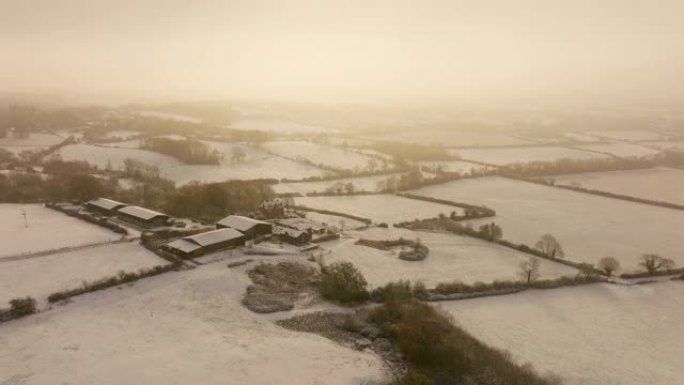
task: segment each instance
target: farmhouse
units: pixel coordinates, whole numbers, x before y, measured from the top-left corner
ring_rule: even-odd
[[[108,216],[112,216],[116,214],[118,210],[126,206],[124,203],[109,199],[105,198],[97,198],[92,200],[85,203],[85,208],[95,213]]]
[[[277,236],[281,241],[295,245],[302,245],[307,243],[312,240],[312,234],[306,231],[297,230],[289,228],[276,226],[273,230],[273,234]]]
[[[244,244],[244,235],[235,229],[227,228],[198,234],[175,240],[163,246],[163,249],[184,258],[190,258],[199,256],[211,252],[222,250],[227,248],[239,246]]]
[[[168,225],[171,216],[162,213],[137,206],[126,206],[117,210],[117,216],[122,220],[130,223],[134,225],[146,228],[150,228],[164,226]]]
[[[272,233],[272,224],[267,222],[262,221],[247,217],[234,215],[231,215],[220,220],[216,225],[217,229],[230,228],[237,230],[244,234],[247,239],[252,239],[264,235]]]

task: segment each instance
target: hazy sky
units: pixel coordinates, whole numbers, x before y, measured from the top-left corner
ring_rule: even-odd
[[[330,0],[307,1],[277,0],[0,0],[0,90],[112,93],[138,97],[199,98],[256,98],[340,101],[388,101],[519,98],[671,98],[684,96],[684,0],[412,0]]]

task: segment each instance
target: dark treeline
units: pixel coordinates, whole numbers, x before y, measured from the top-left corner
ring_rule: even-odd
[[[178,140],[164,137],[157,137],[153,138],[146,138],[141,143],[141,148],[153,151],[174,157],[188,164],[220,164],[223,157],[222,153],[216,150],[211,149],[208,145],[200,141],[192,139],[182,139]]]
[[[502,175],[516,177],[534,177],[576,173],[640,169],[661,166],[681,166],[684,162],[684,152],[670,151],[666,151],[656,155],[647,157],[612,158],[598,159],[562,159],[552,162],[532,162],[511,164],[500,168],[498,172]]]
[[[420,161],[424,160],[428,161],[445,160],[453,159],[446,148],[439,146],[430,146],[411,143],[387,142],[378,141],[380,142],[375,142],[371,148],[374,150],[391,155],[397,159],[404,159],[414,161]]]

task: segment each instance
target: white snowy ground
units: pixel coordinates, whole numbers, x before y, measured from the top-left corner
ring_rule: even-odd
[[[74,144],[62,147],[56,153],[64,160],[82,160],[94,165],[102,169],[110,167],[114,170],[119,170],[123,169],[125,159],[130,158],[152,165],[163,168],[182,164],[181,162],[172,157],[150,151],[132,148],[118,148],[102,146],[97,146],[85,144]]]
[[[4,149],[15,154],[18,154],[23,151],[35,151],[44,149],[62,142],[64,140],[55,134],[32,133],[26,138],[18,138],[10,137],[0,138],[0,148]]]
[[[301,179],[314,176],[322,176],[324,171],[315,167],[269,154],[264,151],[244,143],[216,142],[204,142],[212,148],[222,153],[224,157],[220,165],[179,165],[163,169],[161,174],[180,185],[196,180],[208,183],[215,182],[221,182],[233,179],[245,180],[249,179],[270,178],[281,179],[285,178],[292,179]],[[232,152],[235,147],[239,147],[245,152],[245,158],[240,162],[233,162],[232,157]]]
[[[464,283],[489,282],[496,280],[519,280],[520,263],[529,259],[529,255],[507,248],[472,238],[449,234],[425,232],[415,232],[403,229],[393,229],[371,228],[367,230],[347,232],[344,238],[323,244],[323,249],[332,251],[323,257],[326,263],[341,261],[351,262],[359,268],[372,287],[376,287],[399,280],[409,280],[415,282],[423,282],[429,289],[440,283],[459,281]],[[359,238],[379,240],[396,239],[400,237],[413,240],[418,239],[431,250],[424,261],[406,261],[398,259],[398,252],[381,250],[353,244]],[[540,272],[542,278],[554,279],[563,276],[575,276],[579,271],[568,266],[541,259]]]
[[[422,167],[426,167],[433,168],[441,167],[443,171],[448,172],[459,172],[465,174],[469,173],[473,170],[480,170],[488,168],[488,167],[478,164],[468,162],[460,161],[421,161],[417,163]]]
[[[599,144],[594,144],[575,146],[578,148],[607,153],[613,155],[620,157],[638,157],[658,154],[660,151],[637,144],[618,142],[619,143]]]
[[[247,118],[237,119],[230,124],[227,128],[243,130],[255,130],[271,132],[279,134],[300,134],[323,133],[332,133],[340,131],[336,128],[318,125],[306,124],[280,118],[256,117],[249,117]]]
[[[363,170],[367,168],[369,162],[374,158],[360,153],[336,147],[301,141],[273,141],[262,144],[264,148],[273,153],[288,158],[293,159],[302,158],[307,159],[314,164],[319,164],[340,169],[351,170],[356,169]]]
[[[400,197],[394,195],[379,194],[375,195],[331,196],[307,197],[295,197],[295,204],[311,208],[335,211],[370,219],[374,222],[379,223],[384,222],[390,224],[417,219],[433,218],[443,212],[446,216],[454,210],[457,214],[464,212],[461,208],[424,201]]]
[[[355,186],[357,190],[372,192],[378,191],[378,185],[382,182],[393,176],[399,176],[400,174],[397,173],[393,174],[389,174],[372,176],[349,178],[321,181],[286,183],[281,183],[273,186],[274,191],[277,193],[299,193],[304,194],[316,192],[323,192],[330,187],[338,183],[351,183]]]
[[[522,139],[501,133],[493,133],[470,131],[436,130],[415,129],[401,132],[391,132],[366,136],[364,138],[373,140],[409,143],[415,143],[425,145],[439,145],[447,147],[483,147],[498,146],[521,145],[528,144],[533,142]]]
[[[316,335],[289,331],[244,308],[239,302],[249,281],[244,274],[227,268],[224,263],[213,263],[188,271],[170,273],[140,281],[130,286],[123,286],[77,297],[68,305],[55,307],[49,311],[0,325],[0,384],[48,385],[69,383],[106,385],[131,384],[166,385],[171,384],[236,385],[292,385],[309,384],[344,385],[361,384],[370,379],[381,380],[386,372],[381,360],[372,353],[355,351]]]
[[[313,211],[309,211],[304,214],[306,214],[306,218],[314,221],[332,226],[335,226],[341,229],[354,229],[366,226],[364,222],[354,220],[344,217],[318,213]]]
[[[10,256],[96,243],[100,243],[120,239],[121,235],[107,229],[91,224],[37,204],[0,204],[0,242],[3,246],[0,250],[0,258]],[[27,211],[28,228],[25,227],[23,210]]]
[[[597,159],[609,157],[607,155],[557,146],[540,146],[538,147],[516,147],[485,149],[459,149],[449,150],[452,154],[456,155],[465,160],[471,160],[501,166],[516,163],[523,163],[535,161],[546,162],[554,161],[567,158],[574,159]]]
[[[678,204],[684,204],[684,169],[662,167],[634,170],[601,172],[559,175],[552,177],[558,185],[569,185],[573,183],[578,183],[585,188],[641,198]]]
[[[457,181],[423,188],[411,192],[419,195],[483,205],[496,210],[496,217],[473,221],[473,225],[494,221],[502,227],[505,239],[533,246],[543,234],[550,233],[558,239],[565,251],[567,257],[572,260],[596,263],[601,257],[609,255],[618,259],[625,271],[641,270],[638,266],[639,258],[643,253],[657,253],[673,259],[680,266],[684,266],[684,254],[681,244],[681,230],[684,226],[684,212],[676,210],[593,195],[499,177],[487,177]]]
[[[604,138],[621,140],[630,141],[637,141],[656,140],[667,139],[669,136],[657,132],[645,130],[610,130],[608,131],[598,131],[588,132],[588,134]]]
[[[565,385],[673,385],[682,383],[682,358],[684,354],[684,281],[670,281],[653,284],[630,286],[595,284],[579,287],[545,290],[532,290],[513,295],[441,303],[437,305],[450,313],[457,323],[486,343],[495,347],[509,350],[519,362],[529,362],[541,372],[551,371],[563,377]]]
[[[0,261],[0,308],[5,308],[10,299],[21,297],[30,296],[39,301],[43,301],[52,293],[81,286],[83,281],[92,281],[117,275],[119,271],[134,272],[144,268],[148,268],[169,263],[135,242],[121,243],[90,247],[33,258],[10,261]]]

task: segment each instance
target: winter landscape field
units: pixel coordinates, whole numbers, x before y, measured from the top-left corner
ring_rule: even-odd
[[[526,254],[500,246],[474,239],[457,235],[425,232],[417,232],[399,229],[386,229],[375,228],[362,231],[347,232],[348,237],[324,246],[329,252],[322,255],[327,264],[342,261],[351,262],[360,269],[372,287],[378,287],[388,283],[403,280],[424,283],[429,289],[440,283],[457,281],[471,284],[477,282],[492,282],[496,280],[519,280],[519,264],[530,257]],[[392,250],[386,251],[354,244],[360,238],[376,240],[397,239],[402,237],[406,239],[419,240],[431,250],[424,261],[406,261],[398,259],[398,251]],[[544,279],[553,279],[562,276],[575,276],[578,270],[567,266],[540,259],[540,277]]]
[[[369,156],[347,150],[340,148],[308,142],[298,141],[279,141],[262,144],[264,149],[277,155],[290,159],[297,159],[302,158],[313,164],[320,165],[337,169],[348,170],[357,169],[362,170],[367,168],[370,162],[376,159]]]
[[[605,158],[606,155],[592,152],[576,150],[569,148],[550,146],[544,146],[542,147],[517,147],[490,149],[457,149],[449,151],[454,155],[460,157],[461,159],[475,161],[493,165],[501,166],[516,163],[537,162],[544,161],[548,162],[563,159],[590,159]]]
[[[684,297],[684,284],[680,281],[634,286],[595,284],[582,287],[553,290],[530,291],[516,295],[440,303],[438,306],[452,315],[455,321],[490,345],[509,351],[518,362],[528,362],[541,371],[551,371],[560,376],[566,385],[670,385],[679,383],[681,376],[681,357],[684,352],[684,347],[681,343],[684,327],[681,322]]]
[[[315,209],[326,210],[350,214],[360,217],[370,219],[376,223],[385,223],[390,224],[417,219],[435,217],[441,213],[447,215],[452,212],[463,213],[461,208],[440,204],[405,198],[394,195],[377,194],[377,195],[331,196],[305,197],[295,197],[295,204]]]
[[[135,148],[119,148],[103,146],[98,146],[86,144],[75,144],[62,147],[54,154],[64,160],[70,161],[77,160],[85,161],[103,170],[109,168],[113,170],[122,170],[126,159],[134,159],[155,166],[162,168],[175,166],[181,164],[181,162],[172,157],[154,152]]]
[[[677,204],[684,204],[684,169],[659,167],[657,168],[633,170],[561,175],[554,177],[555,182],[560,185],[580,186],[584,188],[617,194],[631,196],[650,200],[667,202]]]
[[[81,382],[84,378],[102,385],[141,382],[148,384],[188,383],[200,380],[205,384],[264,385],[277,383],[286,385],[309,384],[351,385],[382,379],[386,372],[383,362],[373,353],[355,351],[320,336],[286,330],[244,308],[240,302],[248,281],[245,275],[226,268],[224,263],[215,263],[189,271],[170,273],[128,286],[82,296],[67,306],[59,306],[48,312],[4,325],[0,329],[0,379],[7,383],[51,384]]]
[[[53,134],[37,133],[32,133],[24,138],[5,137],[0,139],[0,149],[3,149],[15,154],[18,154],[23,151],[35,151],[45,149],[51,146],[58,144],[65,139]]]
[[[23,259],[11,260],[3,260],[0,256],[0,304],[4,307],[10,299],[30,296],[44,302],[48,295],[56,292],[80,287],[84,281],[93,281],[117,275],[121,271],[132,272],[169,263],[141,246],[135,241],[127,241],[122,243],[105,244],[62,251]]]
[[[618,259],[626,271],[636,270],[640,255],[647,253],[658,253],[673,259],[679,264],[684,264],[684,254],[679,246],[677,233],[684,224],[684,212],[675,210],[591,195],[499,177],[488,177],[454,182],[424,188],[413,192],[418,195],[484,205],[493,208],[497,213],[493,220],[501,226],[506,239],[527,244],[532,246],[546,233],[552,234],[559,240],[569,259],[591,263],[595,263],[602,257],[611,255]]]
[[[6,257],[24,255],[64,248],[110,242],[120,239],[121,235],[104,228],[96,226],[68,216],[62,213],[37,204],[0,204],[0,240],[4,245],[0,252],[0,259]]]

